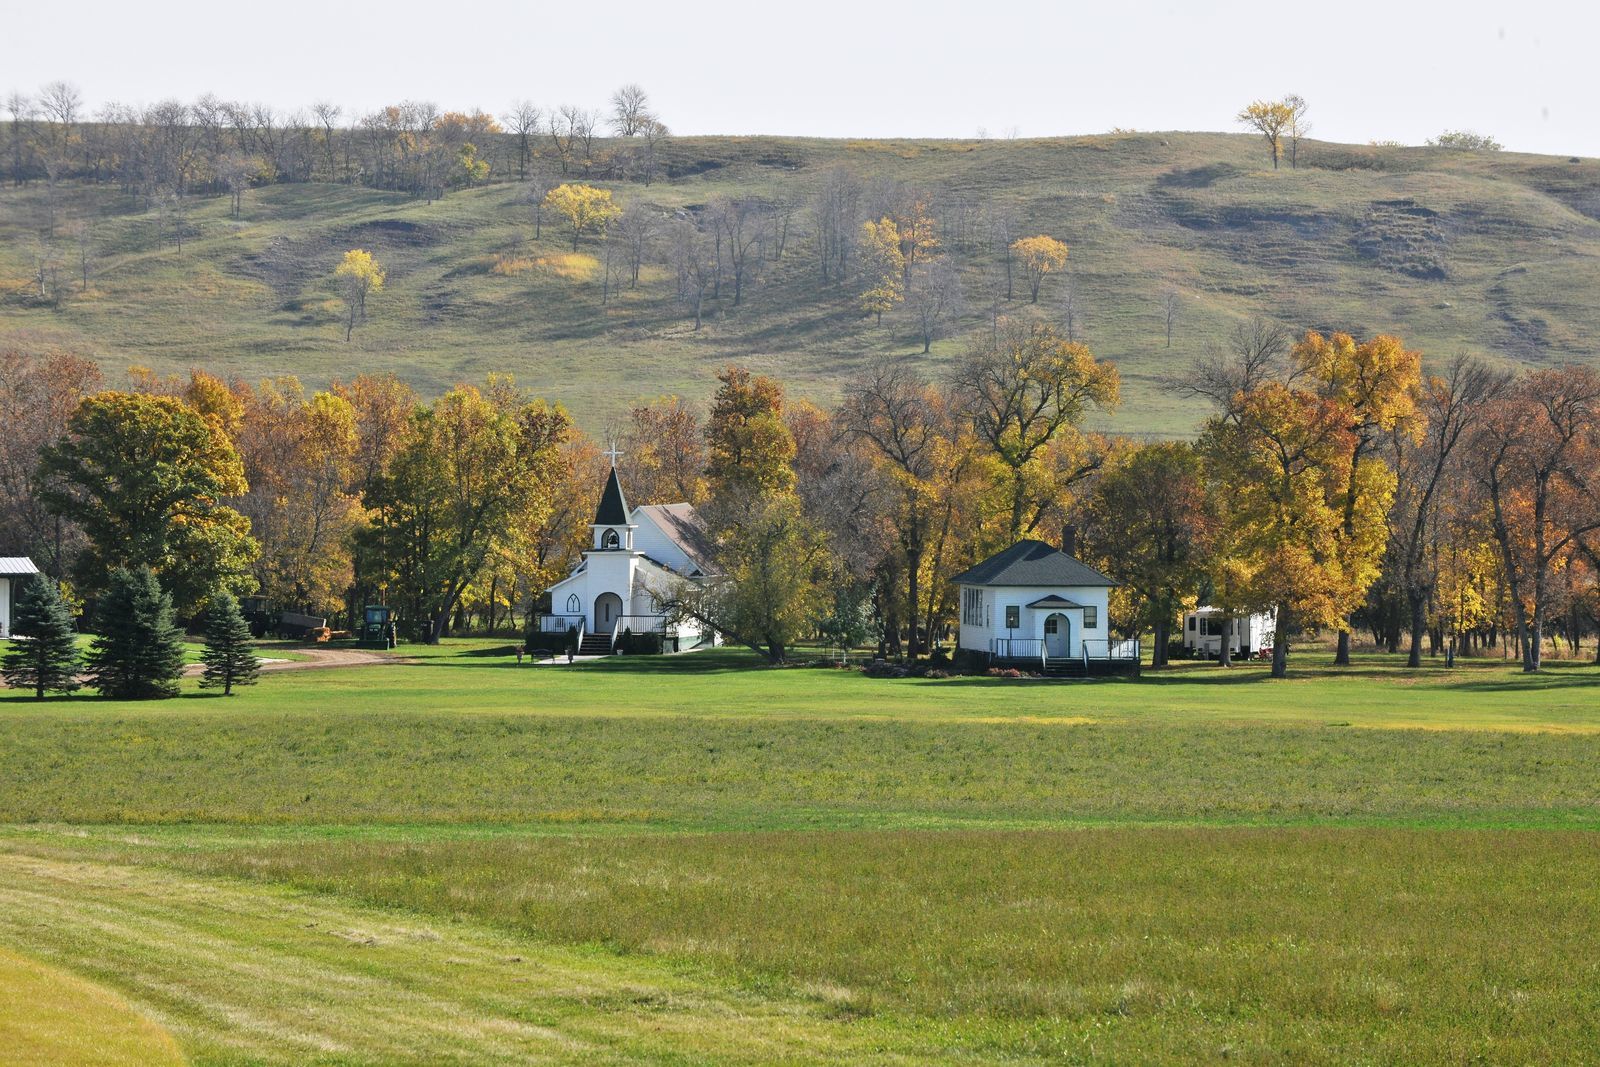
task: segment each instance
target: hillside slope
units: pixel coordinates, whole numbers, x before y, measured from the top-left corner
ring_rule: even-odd
[[[1159,380],[1239,319],[1261,313],[1300,327],[1397,333],[1436,361],[1462,350],[1524,365],[1593,359],[1600,315],[1600,162],[1549,157],[1309,144],[1298,170],[1269,170],[1258,138],[1203,134],[1133,134],[1069,139],[959,142],[696,138],[671,143],[668,181],[612,186],[623,203],[642,200],[672,212],[722,196],[807,197],[831,167],[912,183],[948,200],[1015,206],[1023,233],[1047,232],[1069,243],[1082,338],[1123,369],[1125,405],[1102,425],[1115,430],[1183,434],[1202,412],[1162,390]],[[593,262],[569,256],[566,234],[549,222],[537,243],[520,187],[504,184],[457,192],[433,204],[350,186],[267,186],[247,193],[241,219],[229,219],[227,198],[194,202],[183,249],[158,246],[159,218],[109,187],[74,187],[61,192],[61,219],[93,218],[91,287],[50,308],[28,298],[44,189],[0,190],[0,333],[68,344],[92,353],[114,372],[133,362],[164,371],[196,365],[248,377],[294,372],[313,384],[362,371],[395,371],[427,393],[498,370],[567,405],[594,431],[634,399],[670,391],[705,397],[713,368],[734,359],[782,376],[797,392],[830,402],[848,374],[878,353],[905,353],[939,370],[962,348],[956,335],[923,357],[907,315],[890,313],[880,327],[853,310],[847,289],[819,285],[807,214],[800,209],[783,259],[769,263],[738,309],[725,306],[697,333],[679,305],[666,267],[647,267],[640,285],[604,306]],[[346,344],[329,273],[344,249],[367,247],[390,269],[389,287],[373,301],[371,321]],[[984,322],[987,253],[976,246],[960,254],[969,293],[968,331]],[[1180,295],[1173,345],[1166,348],[1162,296],[1171,287]],[[1056,307],[1063,288],[1048,283],[1040,304]],[[497,256],[521,262],[513,274],[494,271]]]

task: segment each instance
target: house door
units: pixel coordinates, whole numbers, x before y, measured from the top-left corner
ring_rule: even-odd
[[[1070,623],[1066,616],[1060,613],[1053,613],[1044,620],[1044,639],[1046,655],[1051,658],[1066,658],[1069,654]]]
[[[595,631],[599,633],[610,633],[622,616],[622,602],[620,596],[614,593],[608,592],[602,594],[596,599],[594,612],[595,620]]]

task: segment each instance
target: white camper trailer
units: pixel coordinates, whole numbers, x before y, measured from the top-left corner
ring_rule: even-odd
[[[1275,611],[1252,613],[1225,621],[1221,610],[1206,605],[1184,615],[1182,632],[1183,648],[1186,655],[1196,658],[1220,658],[1224,640],[1228,642],[1232,658],[1243,659],[1258,658],[1270,655],[1273,647],[1275,626]]]

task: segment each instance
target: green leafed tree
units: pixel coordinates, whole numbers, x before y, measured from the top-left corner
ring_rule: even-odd
[[[103,696],[120,699],[150,699],[177,696],[183,665],[182,632],[175,623],[172,597],[161,587],[153,571],[146,566],[131,570],[119,569],[112,572],[96,613],[97,634],[87,659],[92,685]]]
[[[238,602],[232,594],[224,590],[212,595],[207,613],[203,658],[204,670],[200,684],[201,688],[221,688],[225,696],[232,695],[233,687],[252,685],[257,681],[260,665],[252,646],[249,625],[240,610]]]
[[[79,558],[75,574],[79,589],[92,597],[106,589],[111,571],[147,567],[157,572],[182,611],[193,611],[209,589],[224,587],[245,593],[255,586],[248,568],[259,550],[244,516],[220,500],[243,494],[247,488],[240,457],[220,423],[175,397],[104,391],[83,399],[68,421],[66,438],[42,451],[41,476],[44,503],[51,511],[80,525],[90,546]]]
[[[10,688],[33,690],[36,698],[42,699],[47,692],[71,693],[79,688],[77,676],[82,665],[71,615],[54,582],[37,577],[23,586],[16,600],[12,629],[14,638],[25,638],[12,641],[0,661],[0,672]]]

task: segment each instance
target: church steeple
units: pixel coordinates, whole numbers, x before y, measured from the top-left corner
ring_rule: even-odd
[[[601,551],[632,551],[634,526],[615,464],[619,452],[613,447],[607,454],[611,457],[612,465],[592,524],[593,540],[593,549]]]
[[[598,506],[593,525],[600,526],[626,526],[629,521],[629,512],[616,468],[612,466]]]

